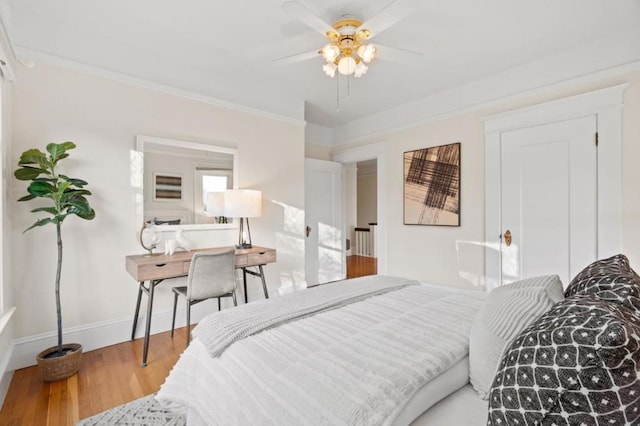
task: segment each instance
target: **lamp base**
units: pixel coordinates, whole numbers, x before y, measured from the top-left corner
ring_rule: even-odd
[[[244,243],[240,244],[237,244],[235,247],[238,249],[248,249],[252,248],[252,244],[250,243]]]

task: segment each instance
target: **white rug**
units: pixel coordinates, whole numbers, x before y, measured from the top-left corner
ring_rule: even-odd
[[[153,394],[113,408],[78,422],[76,426],[109,426],[113,425],[142,426],[158,426],[162,425],[175,426],[185,426],[186,424],[184,417],[175,415],[161,408],[154,398],[155,394]]]

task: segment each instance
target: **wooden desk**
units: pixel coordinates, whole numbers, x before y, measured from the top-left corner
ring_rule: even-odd
[[[142,367],[147,366],[147,360],[154,290],[156,286],[166,279],[188,276],[192,256],[196,253],[215,253],[229,250],[233,246],[223,247],[197,249],[187,252],[176,252],[172,255],[157,254],[149,255],[131,255],[126,257],[126,270],[139,284],[139,288],[133,323],[131,339],[134,339],[140,308],[142,293],[146,293],[148,297],[147,304],[147,314],[144,341]],[[247,303],[247,273],[261,278],[264,294],[269,298],[262,266],[276,261],[276,249],[255,246],[249,249],[235,249],[235,267],[243,270],[243,276],[245,303]],[[258,272],[246,269],[250,267],[257,267]]]

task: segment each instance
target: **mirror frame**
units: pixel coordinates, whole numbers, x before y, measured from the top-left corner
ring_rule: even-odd
[[[136,150],[142,159],[138,173],[140,174],[138,181],[143,183],[140,189],[140,196],[136,198],[136,215],[137,223],[142,225],[144,218],[144,154],[146,146],[150,144],[169,146],[176,148],[181,148],[211,152],[229,154],[233,156],[233,169],[232,173],[233,179],[232,189],[238,189],[238,180],[239,172],[238,167],[239,161],[237,149],[207,144],[190,142],[144,135],[136,135]],[[154,227],[160,232],[173,232],[181,229],[190,231],[195,230],[210,230],[238,228],[237,220],[234,218],[231,223],[223,224],[191,224],[169,225],[155,225]]]

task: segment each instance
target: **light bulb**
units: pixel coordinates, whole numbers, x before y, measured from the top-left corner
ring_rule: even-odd
[[[323,58],[328,62],[332,62],[339,56],[340,52],[340,50],[338,46],[330,43],[323,47],[321,51],[322,53]]]
[[[361,60],[356,66],[355,68],[354,77],[360,77],[366,73],[368,69],[368,68]]]
[[[335,77],[335,74],[337,67],[333,62],[327,62],[329,63],[325,63],[322,69],[326,74],[328,76],[332,78]]]
[[[362,45],[358,48],[357,52],[360,57],[366,63],[367,63],[371,62],[374,58],[377,52],[375,45],[370,44],[368,45]]]
[[[350,56],[346,56],[346,57],[341,58],[338,63],[338,71],[343,75],[349,75],[354,73],[355,71],[356,66],[356,62],[354,58]]]

